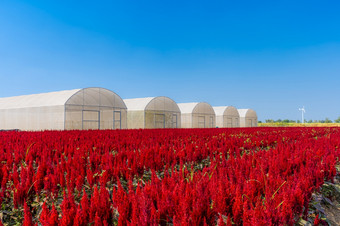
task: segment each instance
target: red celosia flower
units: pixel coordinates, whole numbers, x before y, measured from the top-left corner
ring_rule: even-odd
[[[314,221],[314,225],[316,226],[320,224],[321,220],[320,218],[319,220],[319,214],[317,214]]]
[[[49,226],[57,226],[59,222],[58,216],[58,212],[57,211],[55,208],[54,204],[52,204],[52,209],[50,213],[49,220]]]
[[[26,202],[24,202],[24,217],[23,226],[34,226],[32,219],[31,211],[30,211],[29,207],[28,207]]]
[[[50,212],[46,205],[46,203],[44,202],[42,207],[42,211],[39,218],[40,223],[44,226],[46,225],[47,226],[49,225],[49,222]]]

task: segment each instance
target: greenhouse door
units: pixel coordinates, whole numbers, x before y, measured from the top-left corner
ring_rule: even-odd
[[[100,111],[92,110],[83,110],[82,113],[82,129],[86,130],[91,129],[100,129]]]
[[[177,115],[175,114],[173,114],[172,119],[172,128],[177,128]]]
[[[254,126],[252,124],[252,119],[248,119],[248,126],[250,127]]]
[[[227,127],[229,128],[233,127],[232,122],[232,118],[227,118]]]
[[[213,128],[214,126],[214,120],[213,116],[210,116],[210,128]]]
[[[113,114],[113,125],[114,129],[121,129],[121,112],[119,111],[114,111]]]
[[[205,128],[205,116],[198,116],[198,128]]]
[[[165,114],[155,114],[154,117],[154,122],[155,128],[165,128]]]

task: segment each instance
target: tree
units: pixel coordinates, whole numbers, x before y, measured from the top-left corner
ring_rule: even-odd
[[[340,123],[340,115],[338,118],[333,121],[336,123]]]
[[[326,118],[325,121],[325,123],[333,123],[331,122],[333,121],[328,118]]]

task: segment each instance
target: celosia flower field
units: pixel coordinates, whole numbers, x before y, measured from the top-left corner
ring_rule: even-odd
[[[182,129],[82,131],[0,132],[0,202],[1,206],[0,217],[3,224],[46,225],[217,225],[292,225],[302,216],[306,215],[312,192],[317,190],[327,180],[332,180],[336,173],[335,165],[339,163],[340,149],[340,128],[247,128],[243,129]]]

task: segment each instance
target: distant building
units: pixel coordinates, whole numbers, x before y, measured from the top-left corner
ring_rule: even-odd
[[[127,111],[126,106],[122,99],[115,93],[107,89],[101,88],[85,88],[83,89],[78,89],[20,96],[0,98],[0,129],[10,130],[8,129],[31,130],[51,130],[96,129],[122,129],[126,128],[127,120]]]
[[[127,126],[129,129],[146,128],[180,128],[181,122],[181,113],[179,108],[175,101],[167,97],[160,96],[158,97],[152,97],[129,99],[124,99],[128,112],[128,117]]]
[[[211,105],[207,103],[203,102],[195,102],[193,103],[179,103],[178,105],[181,111],[181,127],[184,128],[212,128],[216,127],[216,117],[215,112]]]
[[[240,127],[257,127],[258,119],[257,115],[255,111],[251,109],[238,109],[238,110],[240,117]]]
[[[231,106],[221,106],[217,107],[213,107],[214,110],[216,115],[216,126],[220,128],[235,128],[240,126],[240,116],[238,111],[235,107]]]

